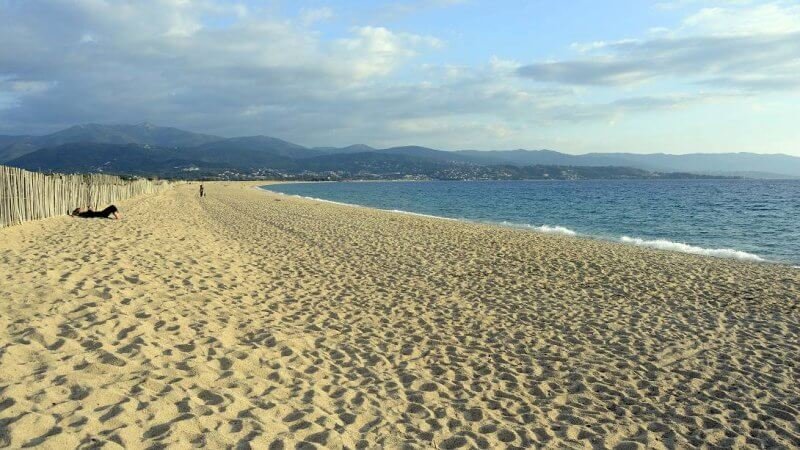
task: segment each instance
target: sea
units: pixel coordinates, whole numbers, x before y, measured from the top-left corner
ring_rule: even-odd
[[[322,182],[267,185],[264,189],[288,195],[386,210],[398,213],[416,214],[527,229],[536,232],[589,237],[639,246],[724,258],[789,264],[800,269],[800,180],[757,180],[728,179],[724,180],[609,180],[575,181],[463,181]]]

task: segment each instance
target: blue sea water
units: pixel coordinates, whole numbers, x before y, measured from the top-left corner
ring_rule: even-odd
[[[541,232],[588,236],[636,245],[714,256],[800,265],[800,181],[775,180],[604,180],[600,181],[466,181],[305,183],[270,185],[263,188],[281,193],[400,212],[414,213],[527,228]]]

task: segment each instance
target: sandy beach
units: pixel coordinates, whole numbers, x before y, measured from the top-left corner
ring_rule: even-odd
[[[625,245],[323,203],[255,190],[256,183],[209,183],[205,199],[197,198],[196,184],[120,203],[124,220],[53,218],[0,230],[0,447],[5,448],[419,448],[571,448],[800,447],[800,271],[783,265],[749,263],[644,249]]]

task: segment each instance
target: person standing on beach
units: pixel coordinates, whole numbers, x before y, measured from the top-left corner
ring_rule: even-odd
[[[204,197],[205,196],[204,192],[204,188],[203,184],[200,184],[199,193],[200,197]]]

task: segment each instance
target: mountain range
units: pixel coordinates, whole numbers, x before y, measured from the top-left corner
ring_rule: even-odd
[[[69,172],[82,171],[98,171],[144,175],[175,176],[201,175],[210,176],[224,172],[258,174],[339,173],[346,177],[399,177],[404,175],[455,178],[596,177],[676,177],[676,173],[685,174],[766,178],[800,178],[800,158],[787,155],[744,153],[701,153],[681,155],[660,154],[596,153],[573,155],[550,150],[446,151],[416,146],[406,146],[378,149],[361,144],[344,147],[306,147],[269,136],[253,136],[228,138],[142,123],[134,125],[110,125],[94,124],[78,125],[44,136],[16,136],[0,135],[0,163],[34,170]]]

